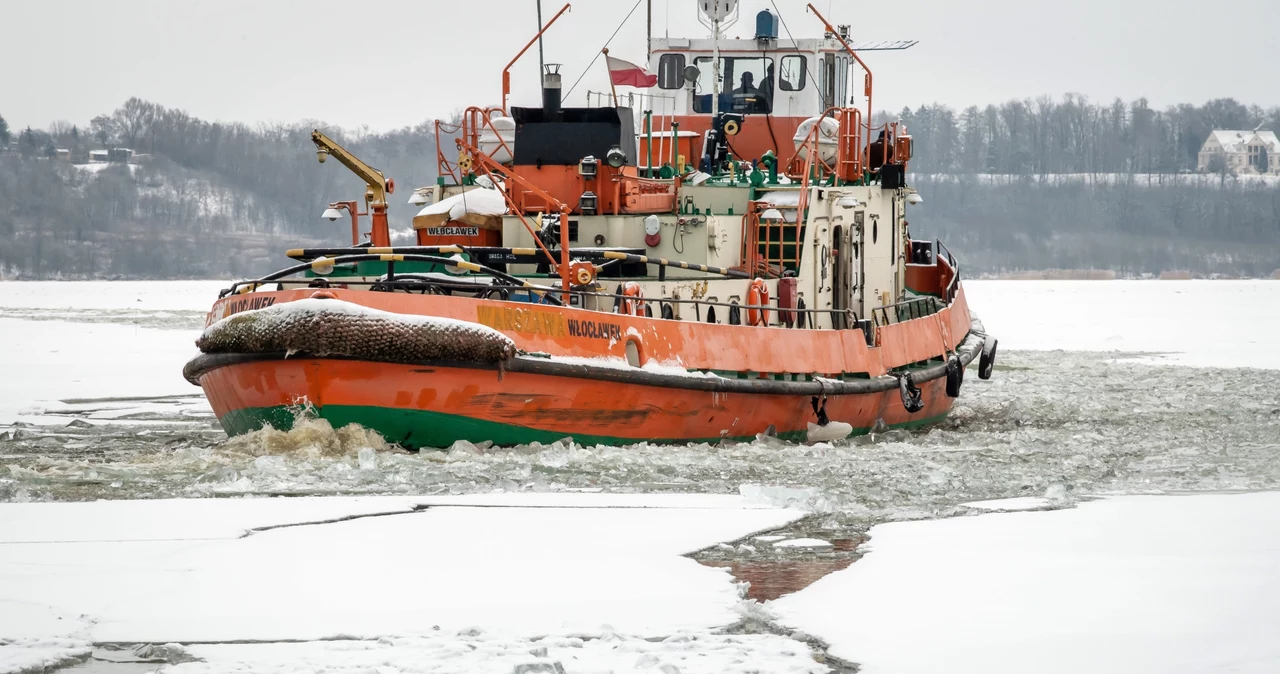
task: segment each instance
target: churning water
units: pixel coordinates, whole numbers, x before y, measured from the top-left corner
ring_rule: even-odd
[[[408,453],[357,427],[333,429],[326,422],[304,417],[289,433],[268,429],[230,440],[222,433],[199,392],[180,381],[178,372],[199,326],[209,284],[138,284],[97,293],[93,300],[68,296],[64,286],[13,291],[0,286],[10,300],[0,303],[0,320],[9,333],[26,335],[1,362],[11,377],[0,402],[18,413],[0,421],[0,500],[51,500],[261,495],[426,494],[502,491],[733,492],[772,503],[796,505],[844,523],[932,517],[953,513],[964,501],[1033,495],[1066,505],[1085,493],[1280,489],[1280,394],[1273,369],[1182,367],[1145,354],[1089,351],[1019,351],[1017,341],[1002,339],[1001,359],[991,382],[969,377],[950,420],[929,430],[890,432],[833,443],[805,445],[764,438],[748,443],[590,447],[567,441],[502,448],[460,443],[448,451]],[[1134,292],[1125,282],[1051,286],[1029,299],[1018,282],[980,284],[969,299],[994,335],[1017,320],[1025,304],[1063,303],[1062,315],[1070,317],[1072,299],[1108,286]],[[1175,285],[1142,288],[1146,296],[1181,293]],[[96,394],[50,401],[52,391]],[[1092,329],[1063,317],[1063,327],[1041,330]],[[59,376],[75,380],[63,388],[43,379]],[[48,361],[68,369],[22,367]],[[1259,294],[1280,286],[1259,281]],[[96,346],[86,346],[85,335],[98,335]],[[1211,281],[1195,292],[1214,292]],[[138,395],[143,389],[167,395]]]
[[[1008,351],[989,383],[970,376],[950,420],[930,430],[896,431],[832,443],[805,445],[764,438],[749,443],[591,447],[568,441],[503,448],[458,444],[449,451],[410,453],[386,444],[378,435],[354,426],[334,430],[326,421],[305,418],[289,433],[268,429],[228,440],[198,396],[144,401],[79,401],[43,412],[61,423],[0,427],[0,500],[22,500],[326,494],[420,494],[555,490],[740,492],[760,499],[858,519],[879,520],[942,516],[965,501],[1031,495],[1065,503],[1083,493],[1265,489],[1280,488],[1280,399],[1273,372],[1263,370],[1190,368],[1131,361],[1094,353]]]

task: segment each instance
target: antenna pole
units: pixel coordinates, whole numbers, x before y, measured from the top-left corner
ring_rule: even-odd
[[[646,68],[648,65],[652,51],[651,47],[652,39],[652,21],[653,17],[652,12],[652,0],[647,0],[646,9],[647,7],[646,45]]]
[[[713,29],[713,69],[712,92],[712,108],[711,110],[712,120],[715,120],[719,112],[720,78],[721,74],[720,65],[720,56],[719,45],[720,29],[719,6],[720,0],[714,0],[714,13],[712,17]]]
[[[543,27],[542,21],[541,0],[537,0],[536,4],[537,8],[537,18],[539,31],[538,36],[539,58],[539,74],[545,70],[542,35]]]

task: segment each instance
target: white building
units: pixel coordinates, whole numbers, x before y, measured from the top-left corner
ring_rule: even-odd
[[[1222,162],[1221,167],[1230,172],[1238,174],[1253,174],[1266,173],[1272,175],[1280,175],[1280,141],[1274,131],[1252,130],[1213,130],[1205,141],[1198,155],[1198,171],[1217,171],[1220,167],[1213,162],[1215,157],[1220,157]]]

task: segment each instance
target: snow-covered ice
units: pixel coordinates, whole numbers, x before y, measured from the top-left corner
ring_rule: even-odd
[[[1052,500],[1041,497],[1015,497],[1013,498],[987,500],[970,502],[959,504],[964,507],[980,510],[997,511],[1009,511],[1032,510],[1044,508],[1054,505]]]
[[[559,661],[566,671],[825,671],[798,640],[773,635],[720,633],[723,626],[746,618],[771,623],[770,610],[834,645],[833,654],[885,672],[941,652],[958,654],[935,671],[991,652],[1039,671],[1101,653],[1139,672],[1155,668],[1148,653],[1174,640],[1164,671],[1207,671],[1214,641],[1241,654],[1238,671],[1262,671],[1276,660],[1238,620],[1251,601],[1276,603],[1273,586],[1250,584],[1277,561],[1265,548],[1275,531],[1273,502],[1226,508],[1227,496],[1088,500],[1097,494],[1280,489],[1280,395],[1270,369],[1280,368],[1268,340],[1280,321],[1276,282],[966,282],[971,305],[1003,346],[994,380],[969,379],[949,422],[934,428],[802,445],[778,440],[682,446],[585,447],[570,441],[505,448],[472,445],[444,453],[406,454],[359,431],[305,418],[297,430],[224,438],[200,394],[179,375],[221,282],[56,284],[0,283],[0,372],[0,500],[23,501],[288,494],[295,497],[0,504],[0,671],[83,658],[91,642],[303,638],[310,643],[187,646],[200,661],[169,666],[172,671],[501,671]],[[760,570],[810,557],[828,569],[854,565],[767,607],[744,601],[731,576],[681,555],[712,547]],[[845,584],[869,568],[876,591],[850,602]],[[875,526],[869,544],[853,552],[867,527],[880,522],[969,515],[942,521]],[[847,628],[894,631],[873,649]],[[892,575],[934,564],[938,577]],[[774,547],[806,538],[834,546]],[[929,612],[907,612],[912,603],[945,603]],[[1108,609],[1096,624],[1081,617],[1096,606]],[[1277,631],[1274,617],[1262,615],[1256,628]],[[368,494],[359,498],[305,498],[317,494]],[[1212,314],[1212,329],[1185,316]]]
[[[982,320],[989,333],[1000,340],[1001,350],[1060,350],[1160,354],[1149,359],[1198,367],[1243,367],[1280,369],[1280,349],[1276,348],[1280,327],[1280,282],[1269,280],[1209,280],[1061,281],[1008,281],[964,280],[970,307]]]
[[[825,540],[813,538],[799,538],[795,539],[787,539],[773,543],[774,548],[820,548],[831,547],[832,543]]]
[[[681,634],[653,641],[613,633],[598,639],[553,637],[533,639],[497,637],[484,633],[446,634],[384,638],[373,641],[330,641],[295,644],[246,645],[199,645],[188,648],[189,654],[202,660],[166,668],[166,674],[263,673],[275,674],[283,671],[332,672],[400,672],[420,674],[460,674],[476,672],[556,672],[555,663],[559,663],[566,674],[624,673],[673,674],[820,674],[829,670],[813,659],[804,644],[786,637],[766,634],[746,635]]]
[[[75,637],[100,642],[199,642],[245,640],[306,640],[456,632],[478,624],[489,634],[523,637],[551,635],[598,636],[607,632],[649,637],[715,629],[738,621],[739,593],[730,575],[682,556],[702,548],[785,525],[803,515],[799,511],[753,507],[736,497],[560,495],[549,501],[537,494],[486,501],[483,497],[356,499],[278,499],[0,504],[0,638]],[[78,629],[50,634],[49,611],[76,619]]]
[[[1061,673],[1280,672],[1280,544],[1280,492],[1110,498],[1059,511],[991,514],[934,521],[885,524],[871,528],[867,555],[851,566],[769,605],[785,624],[829,641],[831,655],[860,664],[864,673]]]
[[[197,393],[181,376],[182,365],[195,354],[194,340],[219,289],[229,284],[219,281],[179,281],[167,282],[0,282],[0,333],[6,337],[0,355],[0,425],[19,420],[39,424],[46,408],[63,407],[56,402],[63,398],[156,397]]]
[[[79,660],[89,655],[92,650],[92,643],[79,639],[55,638],[26,638],[10,639],[0,638],[0,674],[15,674],[51,671]]]

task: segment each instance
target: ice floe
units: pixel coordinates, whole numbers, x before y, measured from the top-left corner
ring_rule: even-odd
[[[67,638],[69,634],[96,642],[166,642],[364,638],[456,632],[478,624],[489,634],[520,637],[624,635],[650,637],[716,629],[738,621],[739,592],[730,575],[682,556],[699,549],[782,526],[802,516],[800,511],[747,507],[738,497],[561,495],[510,497],[348,499],[248,499],[0,505],[0,600],[10,632],[0,638]],[[87,620],[72,631],[57,628],[50,611]]]
[[[784,623],[828,641],[831,655],[860,664],[862,673],[1056,673],[1273,672],[1280,668],[1280,616],[1274,609],[1280,602],[1280,548],[1274,542],[1280,531],[1280,492],[1111,498],[1049,512],[1017,512],[875,526],[864,558],[799,592],[768,604]]]

